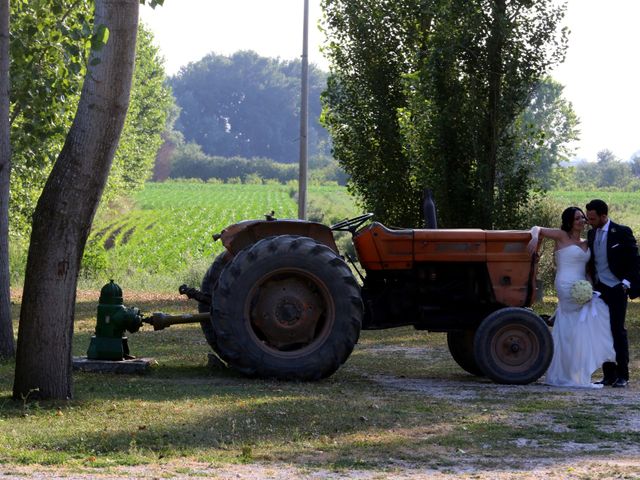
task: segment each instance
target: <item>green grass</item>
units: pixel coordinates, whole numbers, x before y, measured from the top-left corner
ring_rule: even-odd
[[[75,373],[75,399],[65,402],[15,402],[10,399],[13,363],[0,364],[0,464],[7,465],[51,465],[80,470],[168,462],[180,459],[224,465],[256,462],[283,463],[311,469],[384,469],[401,461],[422,468],[444,469],[467,462],[489,469],[504,456],[524,464],[532,459],[579,459],[588,455],[589,450],[568,452],[562,449],[567,442],[598,448],[599,454],[614,458],[620,448],[640,442],[640,435],[632,424],[610,428],[618,418],[638,418],[636,402],[611,400],[617,391],[579,392],[536,386],[502,387],[464,373],[448,355],[444,334],[419,332],[410,328],[365,332],[351,358],[334,376],[319,382],[297,383],[249,379],[228,370],[212,370],[206,366],[208,347],[197,325],[183,325],[156,332],[147,327],[129,338],[133,354],[156,357],[158,365],[147,375],[122,375]],[[96,299],[83,296],[78,304],[73,354],[84,355],[95,320]],[[125,293],[125,303],[147,311],[189,312],[195,305],[164,295],[137,295]],[[640,304],[632,302],[629,314],[633,377],[639,364]],[[383,378],[406,384],[406,389],[383,382]],[[553,310],[553,301],[541,307]]]
[[[293,383],[248,379],[228,370],[213,370],[207,367],[208,346],[197,325],[183,325],[155,333],[147,327],[129,337],[133,354],[155,357],[159,364],[143,376],[74,373],[75,399],[65,402],[15,402],[10,400],[14,365],[10,362],[0,364],[0,462],[4,469],[26,465],[54,465],[80,472],[108,472],[117,467],[179,461],[194,461],[217,465],[264,463],[293,465],[310,471],[320,468],[338,472],[354,468],[390,471],[398,465],[449,472],[462,464],[488,470],[503,468],[503,458],[510,458],[509,468],[525,467],[532,459],[562,462],[584,459],[592,447],[605,458],[615,460],[630,445],[640,444],[640,436],[633,424],[615,424],[618,418],[638,418],[639,406],[614,390],[580,393],[540,386],[502,387],[464,373],[448,355],[445,335],[404,328],[363,333],[353,355],[332,377],[315,383]],[[108,269],[82,287],[98,289],[110,274],[123,287],[125,305],[140,307],[144,312],[163,311],[170,313],[194,311],[195,304],[166,293],[139,293],[145,291],[171,291],[182,282],[197,284],[219,246],[209,237],[229,224],[247,218],[256,218],[273,209],[278,217],[295,217],[297,205],[288,186],[174,184],[152,184],[136,196],[133,208],[98,218],[93,233],[94,245],[101,245],[112,236],[114,246],[104,253]],[[344,189],[337,187],[312,187],[310,194],[310,217],[328,224],[359,213]],[[565,204],[582,204],[598,195],[611,203],[611,217],[635,228],[634,217],[640,218],[640,198],[631,194],[609,197],[588,192],[553,192],[551,197]],[[73,355],[85,355],[94,326],[98,291],[78,295]],[[628,319],[632,361],[632,390],[635,394],[640,362],[640,302],[631,302]],[[552,313],[555,299],[549,298],[535,309],[540,313]],[[586,449],[564,450],[569,441]],[[18,318],[19,298],[14,298],[14,320]],[[181,473],[195,475],[187,466]]]

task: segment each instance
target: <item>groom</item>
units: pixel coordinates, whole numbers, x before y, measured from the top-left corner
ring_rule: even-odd
[[[629,350],[625,320],[628,297],[633,298],[640,296],[640,258],[636,241],[630,228],[613,222],[608,217],[608,206],[603,200],[595,199],[586,205],[587,219],[592,228],[588,233],[588,242],[591,252],[591,256],[588,267],[594,281],[595,289],[601,293],[601,297],[609,307],[611,328],[616,356],[616,362],[604,362],[603,367],[604,378],[600,383],[618,388],[624,388],[628,385],[629,375]]]

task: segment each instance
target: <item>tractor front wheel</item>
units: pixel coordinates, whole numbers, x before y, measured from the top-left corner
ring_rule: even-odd
[[[250,376],[291,380],[314,380],[329,376],[348,358],[358,340],[363,312],[359,286],[345,262],[332,249],[307,237],[284,235],[264,239],[237,254],[232,261],[222,272],[214,294],[213,314],[217,345],[222,356],[232,367]]]
[[[551,361],[553,353],[553,342],[549,329],[541,318],[533,312],[527,309],[510,307],[497,310],[484,319],[476,332],[474,342],[474,354],[478,365],[485,375],[498,383],[505,384],[527,384],[537,380],[545,373]]]

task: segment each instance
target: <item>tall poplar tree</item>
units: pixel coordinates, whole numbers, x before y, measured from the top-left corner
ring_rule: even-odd
[[[442,226],[496,228],[514,225],[521,221],[523,209],[528,199],[532,166],[518,157],[516,120],[526,107],[532,92],[551,67],[563,59],[567,35],[559,28],[565,9],[553,0],[399,0],[322,0],[328,37],[326,51],[331,63],[328,90],[324,97],[324,119],[334,141],[334,154],[352,178],[352,188],[364,198],[365,207],[375,212],[383,221],[408,226],[421,225],[419,205],[422,190],[427,187],[434,190]]]
[[[424,13],[418,0],[323,0],[322,5],[325,17],[323,26],[328,38],[325,53],[330,61],[330,71],[327,88],[322,97],[324,108],[322,120],[332,136],[333,154],[350,177],[349,188],[363,201],[362,209],[375,213],[377,218],[394,225],[407,226],[418,223],[420,218],[420,190],[408,174],[412,163],[406,152],[397,111],[407,107],[407,97],[404,86],[404,75],[411,70],[415,29],[411,19],[420,19]]]
[[[411,171],[417,182],[433,187],[443,225],[456,227],[509,228],[521,226],[527,215],[526,208],[532,188],[537,185],[533,178],[536,156],[532,155],[527,159],[520,157],[521,132],[514,128],[515,123],[526,109],[534,92],[551,67],[563,60],[566,47],[566,33],[559,27],[565,9],[553,0],[468,0],[446,0],[435,16],[429,33],[422,39],[414,67],[416,73],[408,79],[409,112],[403,125],[407,139],[408,153],[413,159]]]

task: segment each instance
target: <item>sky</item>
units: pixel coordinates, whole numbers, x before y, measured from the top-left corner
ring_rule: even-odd
[[[640,19],[640,0],[569,0],[564,23],[571,31],[566,61],[550,74],[565,86],[565,96],[572,104],[580,120],[581,140],[573,145],[576,157],[592,161],[596,160],[598,151],[609,148],[619,159],[626,160],[640,150],[640,36],[636,33]],[[299,58],[302,53],[303,0],[165,0],[164,6],[154,9],[141,5],[141,18],[152,30],[166,62],[167,73],[175,75],[183,65],[200,59],[210,52],[229,55],[239,50],[252,50],[263,56],[291,59]],[[324,70],[328,69],[328,64],[320,52],[323,36],[317,27],[321,15],[320,0],[309,0],[309,60]]]

